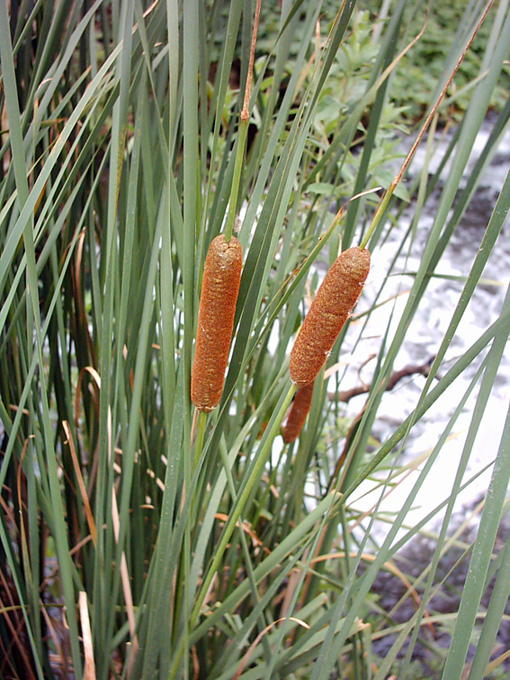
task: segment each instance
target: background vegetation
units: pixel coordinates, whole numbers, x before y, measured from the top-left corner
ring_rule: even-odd
[[[406,119],[414,120],[426,110],[436,86],[437,81],[443,77],[445,68],[457,39],[457,31],[461,28],[465,18],[465,14],[471,7],[469,0],[460,0],[452,4],[432,3],[428,6],[427,18],[410,2],[403,14],[407,20],[403,34],[409,37],[417,35],[426,20],[426,29],[422,37],[413,50],[404,56],[401,65],[395,74],[390,96],[404,108],[403,114]],[[480,29],[469,51],[461,64],[450,94],[453,107],[443,109],[443,118],[446,123],[446,111],[458,123],[461,119],[461,115],[468,107],[472,95],[471,91],[480,75],[480,67],[491,32],[490,22],[486,22]],[[508,68],[503,68],[500,78],[490,95],[490,107],[499,110],[505,103],[510,83]],[[379,17],[384,4],[365,0],[357,5],[370,11],[371,17]]]
[[[510,418],[489,462],[493,474],[475,531],[452,531],[454,500],[470,480],[465,474],[510,332],[510,296],[497,317],[454,361],[444,361],[504,224],[510,204],[510,179],[506,178],[476,254],[413,407],[382,442],[373,436],[379,413],[432,278],[441,276],[444,252],[475,197],[480,178],[509,122],[508,64],[510,13],[506,0],[491,7],[476,48],[432,124],[459,121],[444,158],[432,172],[435,142],[424,137],[425,163],[372,221],[380,196],[401,163],[401,134],[414,138],[484,11],[484,3],[470,2],[455,22],[451,47],[434,25],[399,59],[426,22],[423,3],[393,2],[357,7],[355,2],[284,1],[263,5],[256,54],[246,154],[237,174],[239,116],[246,85],[255,10],[252,0],[123,1],[9,3],[0,0],[0,32],[2,136],[0,154],[0,416],[2,423],[0,482],[0,673],[4,678],[311,678],[482,678],[504,674],[508,652],[495,645],[509,592],[510,542],[499,531],[510,473]],[[291,397],[288,359],[293,340],[325,266],[342,249],[360,242],[372,223],[369,248],[374,262],[384,247],[393,249],[387,271],[373,277],[319,379],[307,424],[298,441],[284,447],[279,431]],[[202,446],[193,442],[189,388],[203,261],[209,244],[234,214],[245,256],[233,345],[222,402],[206,421]],[[411,566],[399,556],[422,535],[426,523],[410,524],[409,512],[469,398],[475,402],[450,496],[425,519],[437,519],[424,561]],[[422,417],[467,371],[470,387],[456,399],[444,431],[427,455],[404,467],[400,454]],[[385,316],[363,401],[344,402],[342,388],[369,359],[365,346],[381,308]],[[381,501],[411,466],[419,473],[383,537],[374,531]],[[465,585],[449,612],[440,611],[435,598],[468,563]],[[388,572],[403,585],[402,600],[389,610],[373,583]],[[377,484],[378,500],[367,517],[353,507],[353,498],[367,479]],[[491,101],[496,111],[490,134],[474,164],[467,162]],[[440,196],[431,222],[420,220],[434,192]],[[415,271],[406,267],[415,245],[423,243]],[[333,220],[339,207],[366,190],[374,190],[347,204],[341,220]],[[430,36],[439,46],[430,65]],[[405,618],[396,611],[411,601]]]

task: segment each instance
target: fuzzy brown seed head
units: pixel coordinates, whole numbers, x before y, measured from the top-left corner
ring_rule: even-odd
[[[360,295],[370,268],[370,253],[366,250],[355,247],[342,252],[329,270],[314,299],[293,347],[290,360],[290,373],[292,381],[300,387],[313,382],[327,358],[341,330]]]
[[[242,269],[242,248],[238,240],[233,236],[227,244],[224,235],[219,235],[212,242],[205,261],[199,312],[195,354],[193,365],[191,383],[191,400],[199,411],[212,411],[218,404],[221,398],[229,353]]]
[[[292,443],[299,435],[302,429],[310,409],[313,395],[314,382],[298,389],[292,403],[286,423],[282,431],[282,435],[285,443]]]

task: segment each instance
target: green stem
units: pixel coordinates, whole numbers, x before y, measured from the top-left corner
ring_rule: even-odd
[[[205,577],[189,619],[189,630],[192,630],[200,614],[201,608],[215,574],[218,570],[226,548],[242,512],[261,473],[271,449],[274,439],[278,433],[282,422],[296,390],[296,386],[292,384],[276,415],[269,424],[256,456],[255,462],[246,484],[242,490],[225,526],[215,553],[214,559]],[[184,635],[175,654],[174,660],[167,680],[174,680],[186,647],[186,640]]]
[[[226,525],[215,555],[213,562],[205,579],[191,615],[190,619],[192,626],[195,622],[199,615],[201,606],[214,575],[220,564],[225,549],[234,530],[235,526],[259,476],[265,463],[275,438],[279,431],[281,423],[293,398],[296,389],[296,385],[292,384],[282,405],[273,423],[265,440],[261,445],[261,451],[257,454],[254,468],[245,486],[240,495],[239,500],[232,512]]]
[[[207,412],[201,411],[199,415],[196,439],[193,460],[192,476],[195,471],[201,455],[203,447],[205,435],[205,429],[207,418]]]
[[[382,197],[380,201],[371,223],[359,247],[362,251],[367,245],[372,235],[379,223],[383,215],[398,184],[399,183],[394,180]]]
[[[239,134],[237,146],[237,150],[229,204],[229,210],[227,222],[225,230],[225,238],[228,243],[231,239],[235,223],[235,219],[237,211],[237,206],[243,161],[248,129],[248,120],[241,118],[239,126]]]
[[[260,601],[253,572],[253,567],[243,527],[243,518],[241,514],[238,521],[240,541],[245,560],[248,578],[251,588],[254,605],[258,605]],[[229,464],[226,446],[219,445],[220,453],[230,493],[234,502],[237,497],[237,493],[231,470]],[[270,660],[271,655],[271,651],[265,636],[264,635],[262,641],[268,661]],[[266,623],[263,612],[260,613],[260,620],[261,630],[265,629]]]

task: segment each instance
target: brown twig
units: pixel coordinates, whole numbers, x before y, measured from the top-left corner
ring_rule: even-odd
[[[258,28],[261,6],[261,0],[258,0],[256,6],[254,24],[250,52],[249,66],[247,76],[244,99],[243,106],[241,113],[241,120],[245,121],[249,121],[249,103],[251,92],[251,86],[252,82],[255,53],[256,40]]]
[[[409,365],[398,371],[393,372],[386,384],[383,391],[390,391],[405,377],[420,374],[427,377],[435,357],[431,356],[424,364],[418,365]],[[360,422],[364,414],[367,404],[365,404],[353,421],[347,434],[344,447],[342,453],[335,466],[334,472],[331,478],[330,489],[334,485],[346,458]],[[329,399],[337,399],[346,403],[355,396],[370,392],[372,386],[363,385],[335,394],[328,394]]]
[[[428,376],[434,357],[430,357],[424,364],[416,365],[412,364],[392,373],[385,387],[385,391],[390,391],[404,378],[413,375],[420,374],[426,377]],[[339,401],[347,404],[351,399],[359,395],[369,393],[372,385],[362,384],[347,390],[341,390],[337,392],[329,392],[328,397],[330,401]]]

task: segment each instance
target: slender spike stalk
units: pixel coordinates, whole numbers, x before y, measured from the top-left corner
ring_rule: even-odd
[[[235,223],[235,219],[237,212],[237,205],[245,150],[248,127],[248,120],[241,119],[239,127],[239,132],[234,170],[227,223],[225,229],[225,239],[228,244],[232,238]]]
[[[195,444],[192,473],[194,473],[199,461],[202,452],[205,436],[205,430],[207,415],[208,414],[204,411],[199,412],[198,409],[196,413],[199,413],[198,421],[197,434]]]

